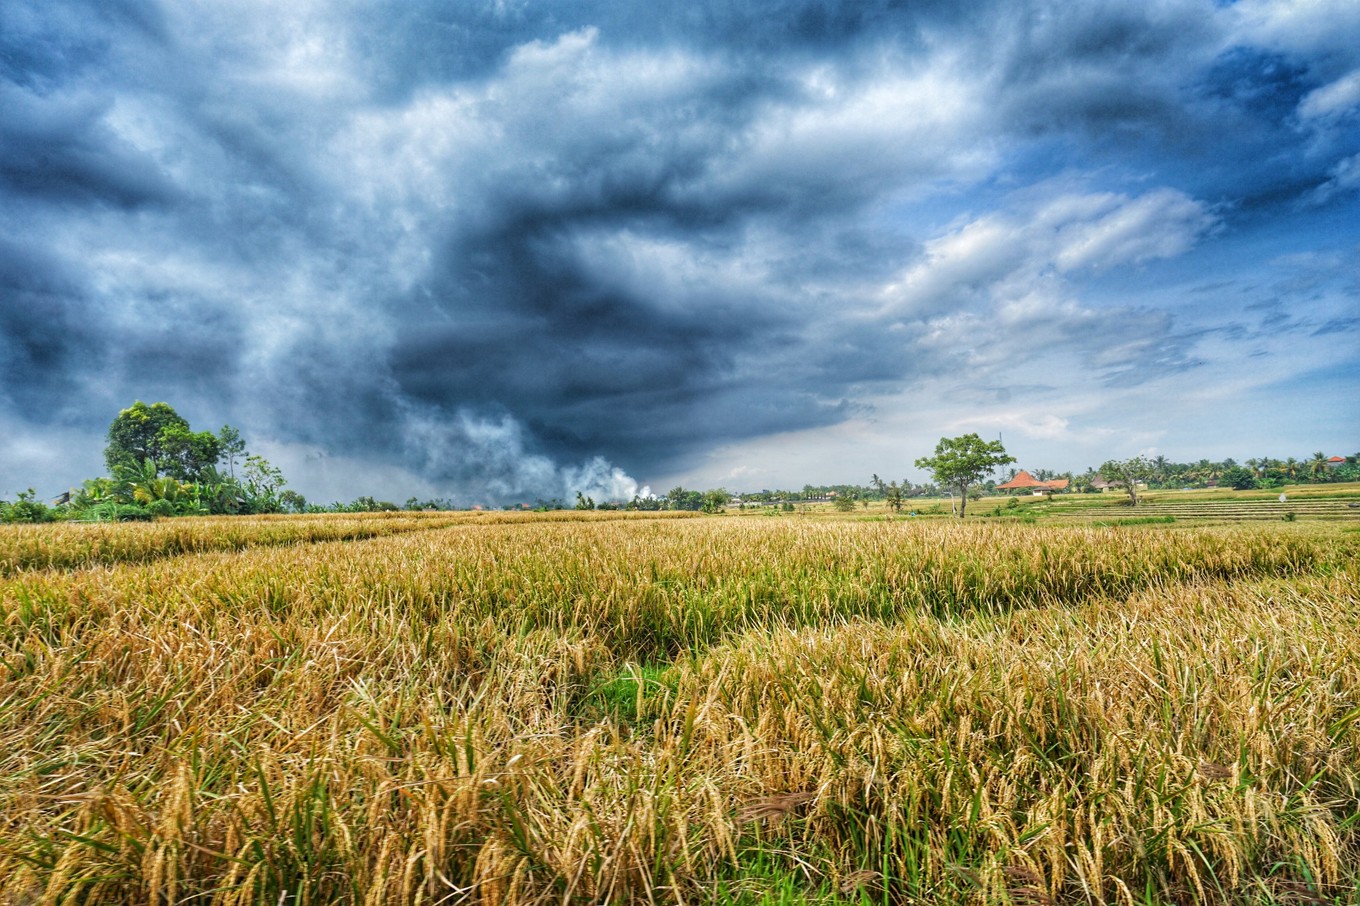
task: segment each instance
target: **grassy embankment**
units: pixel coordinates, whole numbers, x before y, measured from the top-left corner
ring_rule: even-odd
[[[111,527],[108,553],[92,558],[82,535],[51,535],[46,562],[91,567],[13,570],[0,586],[0,903],[567,902],[571,901],[1065,903],[1360,902],[1360,536],[1324,523],[1185,528],[799,519],[590,519],[471,515],[364,540],[312,541],[325,520],[264,520],[215,551],[180,555],[141,526]],[[182,529],[196,539],[239,525],[202,522]]]
[[[1243,491],[1228,489],[1174,489],[1140,490],[1138,508],[1130,507],[1127,493],[1110,491],[1099,494],[1066,493],[1048,496],[998,494],[968,501],[969,517],[1040,520],[1072,518],[1084,522],[1091,519],[1108,524],[1150,524],[1189,520],[1196,524],[1250,520],[1346,520],[1360,527],[1360,483],[1290,485],[1276,489]],[[879,500],[843,516],[864,518],[901,517],[914,512],[917,518],[949,517],[955,504],[947,498],[914,498],[905,502],[902,512],[893,513]],[[839,514],[830,502],[796,504],[796,515],[825,517]],[[769,508],[749,507],[743,509],[729,508],[729,513],[749,515],[770,513]],[[1278,500],[1282,492],[1287,500]]]

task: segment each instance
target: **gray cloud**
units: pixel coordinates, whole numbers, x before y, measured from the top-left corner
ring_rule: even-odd
[[[557,495],[685,470],[717,447],[864,418],[878,400],[953,378],[985,384],[992,398],[1028,387],[1134,386],[1211,363],[1242,303],[1213,292],[1181,305],[1210,276],[1199,272],[1159,303],[1143,293],[1139,281],[1280,216],[1334,225],[1355,209],[1355,45],[1327,37],[1319,11],[1182,2],[1085,6],[784,2],[776,8],[706,1],[670,11],[619,3],[414,3],[369,8],[62,3],[0,9],[0,223],[1,409],[24,432],[97,431],[131,398],[165,398],[211,422],[235,421],[266,445],[380,465],[436,493],[496,498]],[[1308,324],[1344,325],[1344,293],[1333,281]],[[0,459],[0,478],[33,459]]]
[[[79,282],[63,271],[60,262],[27,245],[0,239],[0,319],[0,397],[11,406],[25,411],[52,412],[79,389],[81,370],[99,364],[103,347],[98,323],[92,323]]]

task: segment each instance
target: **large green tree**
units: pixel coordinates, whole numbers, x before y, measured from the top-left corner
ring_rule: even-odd
[[[968,489],[999,467],[1017,461],[1006,453],[1001,441],[984,441],[976,432],[953,438],[941,438],[932,457],[923,457],[915,461],[916,467],[930,470],[936,483],[957,492],[959,499],[959,518],[965,518]]]
[[[1100,468],[1100,474],[1106,481],[1119,484],[1130,495],[1130,506],[1137,506],[1138,502],[1137,488],[1140,482],[1145,482],[1153,476],[1156,466],[1144,456],[1137,456],[1130,459],[1106,461]]]
[[[702,511],[710,514],[722,512],[731,499],[731,494],[724,488],[716,488],[703,493],[701,507]]]
[[[702,508],[704,501],[703,492],[687,490],[680,485],[667,492],[666,499],[670,509],[698,511]]]
[[[1236,490],[1249,490],[1258,488],[1260,483],[1257,477],[1250,468],[1238,466],[1224,470],[1220,478],[1221,484],[1231,487]]]
[[[188,422],[167,403],[159,402],[148,405],[139,400],[130,407],[121,411],[110,426],[107,436],[109,442],[105,450],[105,460],[111,472],[129,468],[141,473],[150,464],[157,476],[167,475],[181,481],[196,481],[204,469],[216,463],[220,454],[220,441],[210,432],[192,432]]]
[[[161,454],[160,435],[164,429],[188,429],[188,424],[168,403],[160,402],[148,405],[138,399],[131,407],[121,410],[107,431],[108,444],[105,450],[105,460],[110,472],[122,468],[133,467],[140,471],[143,464],[150,460],[154,465]]]

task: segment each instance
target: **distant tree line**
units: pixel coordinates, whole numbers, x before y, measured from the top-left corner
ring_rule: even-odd
[[[1134,462],[1149,488],[1181,488],[1228,487],[1240,490],[1275,488],[1294,483],[1320,483],[1360,481],[1360,452],[1339,458],[1342,462],[1333,462],[1325,452],[1317,451],[1306,457],[1279,459],[1266,456],[1238,461],[1231,458],[1216,462],[1205,459],[1183,463],[1172,462],[1164,456],[1140,457],[1125,462]],[[1088,470],[1081,483],[1088,484],[1105,467],[1100,470]]]
[[[238,429],[226,424],[218,432],[196,431],[169,404],[136,402],[119,413],[108,429],[104,458],[110,474],[88,480],[49,505],[30,488],[12,501],[0,500],[0,522],[40,522],[68,519],[95,521],[141,520],[180,515],[411,511],[456,509],[452,500],[409,498],[403,506],[364,495],[349,503],[313,504],[288,487],[282,472],[261,456],[250,453]],[[930,472],[933,482],[885,481],[875,474],[868,484],[804,485],[801,490],[759,490],[734,494],[725,489],[695,490],[677,486],[662,496],[638,495],[627,501],[597,501],[578,491],[573,507],[579,510],[679,510],[715,513],[732,506],[790,511],[799,503],[826,502],[845,512],[878,501],[899,512],[914,498],[950,497],[956,515],[965,516],[967,503],[992,492],[1018,474],[1014,467],[997,482],[996,471],[1015,462],[998,441],[984,441],[975,433],[940,439],[932,456],[916,459],[915,465]],[[1163,456],[1111,460],[1079,474],[1037,468],[1029,471],[1038,480],[1068,479],[1071,492],[1096,492],[1106,487],[1121,488],[1136,506],[1140,489],[1225,487],[1240,490],[1276,488],[1290,483],[1360,482],[1360,453],[1333,458],[1320,451],[1303,458],[1173,462]],[[510,505],[506,509],[543,511],[573,508],[560,499]]]
[[[713,513],[723,509],[733,500],[733,495],[721,488],[704,491],[689,490],[678,486],[662,497],[652,496],[635,496],[628,502],[608,501],[598,503],[592,498],[578,491],[574,508],[578,510],[624,510],[645,511],[682,510]],[[548,505],[535,508],[555,509],[565,507]]]
[[[955,515],[964,516],[968,502],[994,493],[1019,473],[1014,467],[998,477],[997,470],[1014,462],[998,441],[983,441],[976,433],[954,438],[941,438],[933,456],[917,459],[916,465],[931,472],[934,482],[885,481],[875,474],[867,485],[843,484],[805,485],[800,489],[765,489],[732,493],[723,488],[704,491],[675,487],[662,497],[635,498],[628,503],[597,502],[581,493],[577,495],[575,509],[681,510],[716,512],[730,505],[792,511],[797,504],[829,503],[843,512],[881,502],[894,511],[903,511],[912,499],[952,497]],[[1028,471],[1039,481],[1066,479],[1072,492],[1094,493],[1113,486],[1129,494],[1135,505],[1139,489],[1228,487],[1240,490],[1276,487],[1295,482],[1314,483],[1360,481],[1360,452],[1338,464],[1319,451],[1307,459],[1251,459],[1240,465],[1233,458],[1218,462],[1175,463],[1163,456],[1112,460],[1081,473],[1036,468]],[[568,507],[560,501],[538,501],[534,509],[564,509]]]

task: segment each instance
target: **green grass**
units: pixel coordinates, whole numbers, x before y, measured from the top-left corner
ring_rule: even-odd
[[[676,673],[671,667],[657,665],[641,666],[629,662],[620,673],[603,678],[591,689],[585,700],[581,715],[585,720],[606,718],[620,725],[632,726],[653,720],[666,709],[675,693]]]
[[[1096,526],[1123,526],[1142,525],[1171,524],[1177,521],[1175,516],[1168,515],[1164,516],[1152,516],[1132,518],[1125,518],[1109,521],[1096,522]]]

